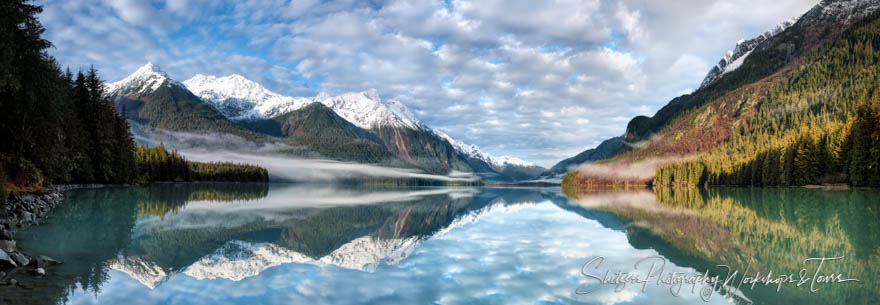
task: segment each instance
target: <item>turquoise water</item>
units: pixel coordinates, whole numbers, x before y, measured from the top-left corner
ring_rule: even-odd
[[[556,188],[368,188],[273,184],[168,184],[69,191],[65,204],[54,210],[46,224],[17,232],[21,249],[63,260],[65,264],[49,268],[47,278],[36,279],[26,274],[15,277],[32,289],[0,286],[0,303],[87,304],[367,304],[717,304],[721,303],[760,304],[877,304],[880,254],[878,192],[866,190],[830,191],[799,189],[762,189],[670,190],[586,193],[569,199]],[[801,269],[815,267],[806,257],[841,257],[824,263],[822,273],[833,272],[858,281],[816,284],[811,292],[809,285],[784,284],[777,293],[775,285],[735,285],[741,277],[727,285],[658,283],[666,275],[725,274],[722,265],[749,273],[795,274]],[[633,272],[648,283],[598,284],[606,272]],[[649,276],[650,265],[663,266],[663,271]]]

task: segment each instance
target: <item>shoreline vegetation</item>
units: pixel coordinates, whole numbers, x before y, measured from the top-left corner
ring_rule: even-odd
[[[248,164],[229,162],[197,162],[187,160],[175,150],[169,152],[165,147],[163,142],[153,148],[142,144],[137,147],[137,163],[141,179],[147,182],[269,182],[268,172],[265,168]]]

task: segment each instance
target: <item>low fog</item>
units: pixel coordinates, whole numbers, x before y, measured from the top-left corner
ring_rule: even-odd
[[[277,139],[267,138],[259,143],[228,134],[198,134],[163,131],[148,134],[141,130],[140,126],[132,125],[139,144],[156,145],[161,142],[169,149],[175,149],[189,160],[203,162],[222,161],[252,164],[267,168],[272,182],[331,182],[343,179],[352,179],[376,177],[393,178],[427,179],[441,181],[461,181],[465,182],[476,181],[478,177],[470,173],[452,171],[446,175],[429,174],[417,169],[394,168],[375,165],[320,159],[320,155],[301,147],[291,146]]]
[[[578,172],[586,176],[609,179],[630,180],[648,180],[653,178],[657,169],[662,166],[668,163],[686,161],[690,157],[671,157],[667,158],[649,158],[645,160],[631,163],[616,163],[606,164],[586,163],[576,167],[575,168]]]

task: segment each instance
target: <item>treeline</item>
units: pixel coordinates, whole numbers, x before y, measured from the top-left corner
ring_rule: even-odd
[[[841,126],[829,124],[822,128],[813,127],[795,140],[783,143],[779,146],[759,153],[752,159],[734,165],[732,171],[712,171],[707,169],[720,165],[715,162],[705,159],[667,164],[656,171],[654,185],[740,185],[763,186],[786,186],[816,184],[848,184],[854,186],[880,187],[880,103],[860,105],[855,119]]]
[[[62,72],[55,60],[45,52],[52,44],[39,36],[45,31],[36,17],[42,8],[19,1],[3,1],[0,7],[0,70],[0,153],[0,180],[5,180],[4,186],[25,190],[39,187],[46,183],[122,183],[134,181],[137,177],[134,155],[135,145],[124,117],[116,112],[111,102],[103,98],[103,84],[93,67],[84,73]]]
[[[797,66],[783,73],[764,91],[741,102],[740,111],[743,118],[735,123],[727,140],[721,145],[690,161],[667,164],[657,170],[653,184],[658,185],[731,185],[775,186],[820,184],[848,184],[854,186],[880,186],[880,76],[880,71],[876,65],[880,60],[880,19],[874,14],[842,33],[839,37],[824,44],[802,58]],[[747,111],[742,106],[754,107]]]
[[[266,169],[258,166],[228,162],[200,162],[188,161],[175,150],[169,152],[161,142],[158,146],[152,147],[141,145],[137,146],[137,161],[142,179],[149,181],[175,181],[179,182],[188,181],[211,182],[231,181],[240,182],[268,182],[268,173]]]

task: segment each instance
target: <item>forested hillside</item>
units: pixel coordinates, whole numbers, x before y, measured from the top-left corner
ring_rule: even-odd
[[[595,164],[614,166],[624,164],[649,168],[655,164],[662,164],[653,179],[635,181],[607,179],[614,183],[636,183],[704,185],[776,185],[847,184],[857,186],[878,186],[880,151],[880,134],[877,130],[880,76],[877,64],[880,59],[880,21],[876,12],[851,25],[839,23],[815,12],[821,11],[818,5],[791,27],[761,45],[748,56],[741,67],[708,86],[688,95],[674,99],[653,117],[638,117],[632,120],[627,128],[626,140],[637,146]],[[603,179],[572,172],[565,181],[570,185],[581,185],[599,182]]]
[[[249,131],[246,127],[237,125],[229,121],[218,111],[210,105],[203,102],[185,88],[167,78],[162,85],[148,92],[107,92],[119,108],[125,107],[129,109],[128,118],[136,120],[151,128],[175,131],[192,132],[196,133],[205,132],[234,134],[246,139],[258,141],[264,138],[262,135]]]
[[[288,144],[303,146],[328,158],[340,160],[350,160],[369,163],[387,163],[394,159],[392,154],[384,148],[380,139],[371,133],[352,124],[339,116],[326,106],[320,103],[313,103],[303,108],[274,118],[280,126],[282,135],[287,137]]]
[[[875,14],[842,34],[839,38],[818,48],[803,59],[792,69],[781,74],[780,79],[757,95],[752,116],[742,122],[723,145],[694,160],[670,164],[658,170],[654,184],[790,185],[801,185],[823,183],[848,183],[855,186],[880,186],[880,129],[880,91],[880,71],[876,68],[880,59],[880,18]]]

